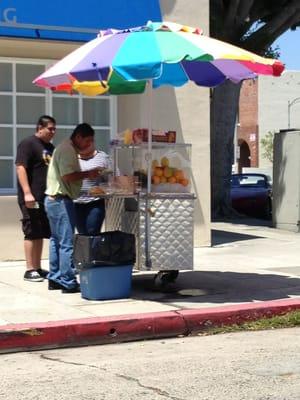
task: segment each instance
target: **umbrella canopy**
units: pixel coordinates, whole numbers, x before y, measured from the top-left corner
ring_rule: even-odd
[[[214,87],[227,80],[237,83],[245,79],[254,78],[259,74],[279,76],[284,69],[283,64],[276,60],[261,57],[255,54],[234,46],[203,35],[201,30],[173,23],[164,22],[154,23],[150,22],[145,26],[124,30],[114,30],[100,31],[98,37],[75,50],[33,81],[35,85],[56,90],[75,91],[92,95],[107,93],[115,94],[140,93],[144,91],[147,81],[151,81],[154,88],[164,85],[181,86],[190,80],[201,86]]]

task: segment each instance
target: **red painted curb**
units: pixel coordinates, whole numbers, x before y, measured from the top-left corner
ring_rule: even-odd
[[[205,330],[209,327],[236,324],[264,317],[283,314],[296,309],[300,309],[300,300],[287,299],[267,302],[251,303],[202,309],[184,310],[139,314],[111,317],[102,317],[40,323],[15,324],[0,326],[0,353],[76,346],[92,344],[101,344],[167,337],[172,337],[191,334]]]
[[[280,315],[300,308],[300,299],[289,299],[285,300],[278,300],[255,303],[245,303],[236,305],[193,310],[183,310],[179,312],[186,322],[187,328],[191,334],[202,331],[210,327],[215,327],[227,325],[240,324],[246,322],[253,321],[262,318],[269,318],[276,315]]]
[[[91,344],[101,344],[134,340],[173,336],[177,336],[186,333],[186,325],[184,319],[180,315],[173,312],[162,312],[155,313],[98,318],[91,318],[43,323],[34,323],[0,326],[0,353],[19,351],[82,345]]]

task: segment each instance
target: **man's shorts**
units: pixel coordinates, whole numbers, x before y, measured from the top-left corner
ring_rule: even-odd
[[[50,238],[51,234],[49,222],[44,208],[44,204],[40,203],[38,208],[28,208],[23,204],[19,204],[22,213],[22,217],[21,221],[25,240],[33,240],[46,238]]]

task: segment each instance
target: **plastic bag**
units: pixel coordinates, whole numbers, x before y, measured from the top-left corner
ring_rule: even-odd
[[[113,266],[134,264],[136,258],[135,235],[119,231],[110,231],[101,233],[99,235],[95,236],[76,234],[74,238],[74,251],[73,258],[75,267],[79,271],[85,269],[104,266]]]

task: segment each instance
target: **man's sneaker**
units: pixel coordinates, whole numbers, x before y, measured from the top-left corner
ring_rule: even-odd
[[[50,271],[45,270],[41,268],[40,268],[36,270],[38,273],[42,278],[46,278],[49,272]]]
[[[69,293],[79,293],[80,291],[80,285],[77,283],[75,287],[69,288],[65,288],[65,286],[62,290],[62,293],[66,294]]]
[[[39,273],[35,270],[27,270],[24,275],[24,280],[34,282],[41,282],[45,279],[42,277],[41,277]]]
[[[52,280],[48,280],[48,290],[61,290],[65,288],[60,284],[57,282]]]

